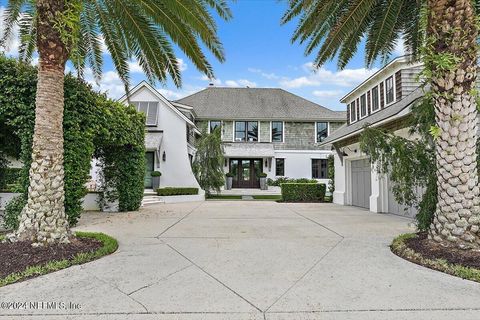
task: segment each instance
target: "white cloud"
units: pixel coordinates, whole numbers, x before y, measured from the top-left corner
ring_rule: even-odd
[[[94,89],[104,92],[106,92],[109,97],[113,99],[117,99],[125,94],[124,85],[116,72],[111,70],[103,73],[100,81],[98,84],[95,82],[91,68],[86,68],[84,75],[85,80],[92,85]]]
[[[404,43],[404,39],[402,38],[400,38],[396,43],[394,50],[394,54],[397,56],[401,56],[406,54],[405,44]]]
[[[179,68],[180,71],[183,72],[186,70],[187,70],[188,66],[184,61],[183,59],[179,58],[177,58],[177,61]]]
[[[130,73],[138,73],[142,74],[144,73],[143,68],[139,65],[138,61],[134,60],[130,60],[128,63]],[[180,72],[187,70],[187,64],[180,58],[178,58],[177,61]]]
[[[239,87],[256,87],[257,83],[246,79],[242,79],[234,80],[230,79],[225,81],[223,81],[220,79],[210,79],[208,76],[204,75],[197,79],[204,81],[207,81],[215,86]]]
[[[18,26],[15,26],[13,30],[10,38],[6,45],[0,47],[0,52],[6,53],[5,54],[5,55],[10,56],[17,56],[20,43],[19,40],[19,33],[18,35],[19,30]],[[1,6],[0,7],[0,38],[3,37],[4,32],[4,28],[5,29],[3,25],[4,21],[4,16],[6,9],[5,7]]]
[[[272,80],[277,80],[283,78],[285,78],[279,76],[274,73],[268,73],[263,71],[263,70],[255,68],[248,68],[247,70],[250,72],[258,74],[267,79]]]
[[[308,75],[295,78],[292,79],[288,78],[282,80],[278,83],[283,87],[288,88],[298,88],[310,86],[331,85],[346,87],[352,87],[364,80],[377,71],[377,68],[369,69],[364,68],[354,69],[346,69],[334,72],[326,69],[322,67],[322,68],[315,70],[311,62],[303,65],[302,68],[304,71],[309,73]]]
[[[315,90],[311,93],[315,96],[321,98],[335,98],[341,96],[343,92],[340,90]]]
[[[241,79],[237,80],[229,80],[225,81],[225,85],[229,87],[255,87],[258,85],[254,82],[250,81],[246,79]]]

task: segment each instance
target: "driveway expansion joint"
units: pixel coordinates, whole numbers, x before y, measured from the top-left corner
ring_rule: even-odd
[[[203,205],[204,203],[205,202],[201,202],[200,204],[195,207],[186,214],[183,216],[177,221],[168,227],[155,237],[158,239],[165,233],[173,227],[179,223],[186,218],[197,209]]]
[[[201,271],[233,293],[240,298],[246,302],[258,311],[263,313],[263,310],[262,310],[244,297],[230,287],[208,272],[189,258],[183,254],[171,245],[167,243],[165,244],[182,257],[191,263]]]

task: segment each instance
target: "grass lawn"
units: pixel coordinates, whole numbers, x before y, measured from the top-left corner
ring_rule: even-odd
[[[256,200],[281,200],[282,198],[282,196],[280,195],[255,195],[252,197]]]
[[[207,200],[241,200],[242,198],[242,196],[238,195],[209,195],[211,196],[207,197]]]

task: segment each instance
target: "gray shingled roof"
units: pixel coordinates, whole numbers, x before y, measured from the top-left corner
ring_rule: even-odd
[[[221,119],[246,120],[251,119],[260,120],[265,119],[274,120],[331,120],[346,121],[346,112],[334,111],[278,88],[236,88],[210,87],[179,100],[177,102],[191,106],[194,108],[197,118],[202,119]]]
[[[340,128],[327,137],[320,145],[323,145],[332,143],[342,140],[343,137],[350,136],[351,134],[360,133],[365,125],[371,125],[387,119],[396,115],[406,108],[410,106],[419,98],[423,96],[423,92],[421,88],[418,88],[410,94],[404,98],[394,104],[371,115],[365,118],[350,125],[345,125]]]

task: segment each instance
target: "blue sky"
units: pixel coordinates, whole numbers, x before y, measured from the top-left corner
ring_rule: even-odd
[[[314,55],[304,57],[304,46],[297,43],[292,44],[290,40],[296,25],[292,23],[281,26],[280,19],[286,9],[285,1],[269,0],[238,0],[230,4],[233,14],[233,19],[227,22],[218,19],[219,36],[224,46],[227,61],[221,64],[208,54],[209,60],[213,66],[216,78],[213,82],[218,86],[246,87],[280,87],[305,98],[335,110],[346,110],[339,102],[340,98],[376,70],[365,69],[363,52],[361,48],[344,70],[337,70],[335,61],[329,62],[317,71],[312,70],[311,65]],[[194,67],[181,51],[176,51],[181,64],[183,88],[176,88],[170,80],[166,85],[156,84],[156,88],[169,99],[177,99],[205,88],[210,81]],[[123,95],[123,86],[114,71],[109,54],[104,52],[104,73],[101,83],[95,88],[107,92],[111,98],[117,98]],[[131,61],[132,86],[146,78],[136,63]],[[17,42],[13,41],[9,48],[3,49],[9,55],[15,56]],[[6,3],[6,0],[0,0],[0,14]],[[394,55],[403,53],[400,44]],[[93,82],[89,75],[86,79]]]

